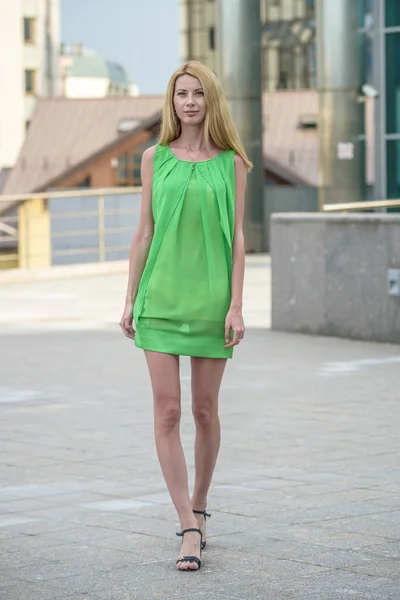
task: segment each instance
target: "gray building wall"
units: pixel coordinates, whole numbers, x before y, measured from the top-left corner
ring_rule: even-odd
[[[305,187],[283,186],[266,186],[264,189],[264,237],[267,251],[270,251],[270,223],[271,215],[275,213],[294,212],[314,212],[318,210],[318,192],[317,188]]]
[[[274,214],[271,221],[272,309],[271,321],[273,329],[280,330],[328,335],[365,340],[400,343],[400,297],[389,296],[387,292],[387,269],[400,267],[400,216],[393,214],[377,214]]]

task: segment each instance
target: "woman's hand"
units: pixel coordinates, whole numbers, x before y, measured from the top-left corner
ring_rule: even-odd
[[[245,330],[243,318],[241,309],[231,308],[228,313],[226,317],[225,326],[225,348],[229,348],[239,344],[242,338],[243,339]],[[233,332],[233,339],[231,339],[231,329]]]
[[[133,327],[133,302],[126,301],[125,308],[119,324],[125,336],[133,340],[134,340],[135,336],[135,331]]]

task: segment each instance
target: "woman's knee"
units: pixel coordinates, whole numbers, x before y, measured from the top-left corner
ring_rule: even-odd
[[[161,393],[162,394],[156,394],[154,399],[155,413],[155,423],[156,429],[171,430],[179,424],[181,416],[181,411],[180,398],[178,395]]]
[[[199,426],[204,429],[208,429],[218,420],[217,399],[211,395],[206,393],[199,396],[193,398],[192,410],[194,419],[197,426]]]

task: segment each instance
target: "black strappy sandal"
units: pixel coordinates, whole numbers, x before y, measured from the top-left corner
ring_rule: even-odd
[[[191,568],[183,569],[177,569],[180,571],[191,571],[195,572],[201,569],[201,561],[198,557],[194,556],[184,556],[175,562],[178,564],[184,562],[193,562],[198,565],[198,569],[189,569]],[[185,533],[192,532],[198,532],[200,535],[200,549],[202,546],[202,533],[200,529],[194,528],[183,529],[180,533],[175,534],[178,536],[183,537]],[[183,538],[181,542],[183,543]]]
[[[206,509],[202,510],[193,510],[193,513],[196,514],[200,514],[204,516],[204,517],[205,523],[207,518],[207,517],[211,517],[211,514],[207,513],[206,510]],[[201,549],[204,550],[206,546],[206,540],[202,540],[201,545]]]

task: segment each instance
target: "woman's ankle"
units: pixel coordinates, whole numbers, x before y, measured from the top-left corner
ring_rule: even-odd
[[[186,511],[181,513],[178,515],[180,520],[181,530],[191,528],[197,528],[198,526],[197,521],[194,514],[193,513],[191,509],[190,511]]]
[[[196,518],[192,519],[191,519],[185,518],[187,519],[180,519],[181,531],[186,530],[184,529],[198,528],[198,523]]]
[[[192,506],[193,510],[198,510],[204,511],[207,505],[207,498],[206,496],[198,495],[193,495],[192,500],[191,498]]]

